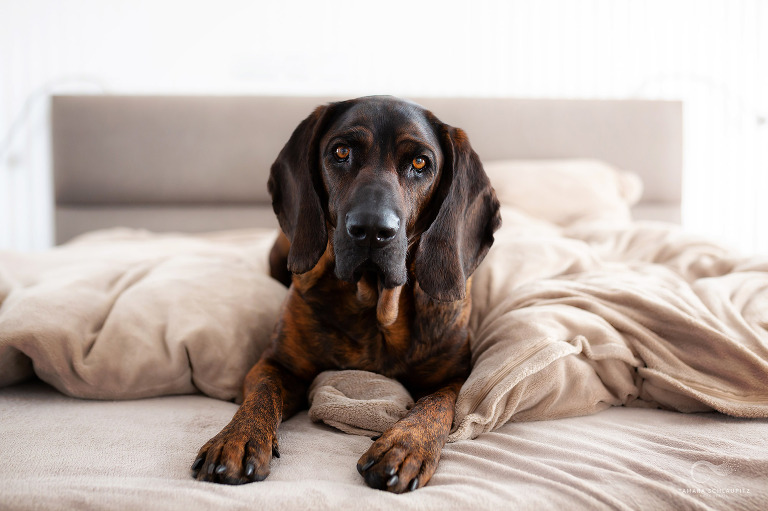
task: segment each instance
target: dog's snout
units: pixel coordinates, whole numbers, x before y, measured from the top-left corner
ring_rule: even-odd
[[[334,254],[336,258],[336,272],[338,277],[348,282],[357,282],[366,273],[374,272],[385,288],[391,288],[404,285],[407,279],[406,257],[407,253],[406,218],[403,213],[403,203],[396,179],[383,172],[361,172],[358,176],[359,180],[345,198],[344,205],[349,207],[337,213],[337,224],[334,234]]]
[[[345,220],[347,232],[352,239],[360,246],[383,247],[392,241],[396,236],[400,228],[400,220],[397,214],[393,210],[373,211],[358,210],[347,213]]]

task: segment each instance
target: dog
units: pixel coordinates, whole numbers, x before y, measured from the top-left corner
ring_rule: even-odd
[[[279,423],[307,406],[307,390],[317,373],[333,369],[355,369],[375,372],[400,381],[418,401],[401,420],[378,437],[356,465],[368,486],[401,494],[425,486],[433,475],[452,425],[457,395],[470,370],[469,330],[471,275],[488,252],[501,221],[498,200],[480,161],[463,130],[447,125],[418,104],[387,96],[374,96],[322,105],[298,125],[272,166],[268,184],[281,232],[270,254],[271,274],[290,287],[269,346],[246,376],[243,387],[243,402],[229,424],[201,448],[191,470],[196,479],[233,485],[264,480],[269,474],[271,457],[279,457],[277,434]]]

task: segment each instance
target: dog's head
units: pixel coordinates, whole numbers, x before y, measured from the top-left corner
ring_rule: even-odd
[[[413,103],[390,97],[368,97],[320,106],[298,126],[272,166],[269,187],[280,226],[291,242],[287,268],[294,273],[305,273],[315,266],[331,241],[337,278],[354,283],[365,274],[374,274],[384,288],[392,288],[405,284],[408,278],[408,267],[411,262],[416,281],[427,294],[440,301],[453,301],[465,297],[467,279],[482,260],[493,242],[493,234],[500,224],[499,203],[480,162],[463,131],[444,124],[428,111]]]

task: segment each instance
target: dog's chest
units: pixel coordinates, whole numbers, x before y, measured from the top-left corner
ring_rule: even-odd
[[[430,386],[462,372],[468,362],[468,338],[467,327],[469,307],[467,303],[446,304],[432,300],[416,287],[407,285],[401,289],[397,298],[396,315],[390,324],[382,325],[381,294],[377,290],[374,296],[360,296],[359,290],[352,285],[331,281],[332,290],[321,283],[305,295],[313,320],[307,334],[314,338],[306,340],[312,345],[312,352],[323,369],[354,369],[371,371],[397,379],[413,387]]]

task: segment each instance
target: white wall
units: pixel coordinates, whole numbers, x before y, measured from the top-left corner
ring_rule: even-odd
[[[0,248],[43,249],[52,241],[51,181],[47,148],[47,95],[52,92],[161,93],[248,93],[357,95],[375,93],[403,95],[485,95],[535,97],[684,99],[686,135],[683,220],[686,227],[746,251],[768,251],[768,102],[768,5],[763,0],[558,0],[460,1],[329,1],[257,2],[246,0],[182,1],[33,0],[0,0]]]

